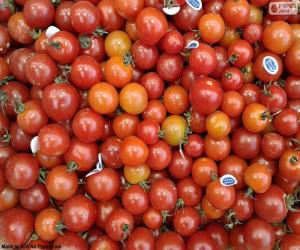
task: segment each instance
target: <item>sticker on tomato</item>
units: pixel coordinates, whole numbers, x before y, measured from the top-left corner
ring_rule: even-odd
[[[201,0],[186,0],[186,2],[189,6],[195,10],[201,10],[202,8],[202,4]]]
[[[47,38],[51,38],[53,36],[58,32],[61,30],[54,26],[49,26],[46,31],[45,33],[47,37]]]
[[[170,7],[165,7],[163,8],[163,12],[168,15],[176,15],[180,10],[180,6],[174,6]]]
[[[195,40],[193,40],[189,42],[188,43],[185,48],[188,49],[194,49],[199,47],[199,42]]]
[[[227,174],[223,176],[220,179],[220,183],[224,186],[233,186],[237,184],[237,180],[233,175]]]
[[[31,140],[30,144],[31,150],[33,154],[39,151],[40,147],[39,145],[38,136],[36,136]]]
[[[267,56],[263,58],[263,66],[266,71],[270,74],[272,75],[276,75],[279,69],[279,67],[278,63],[274,57],[270,56]]]

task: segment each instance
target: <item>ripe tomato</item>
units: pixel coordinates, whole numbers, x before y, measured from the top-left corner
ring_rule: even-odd
[[[90,248],[91,250],[95,250],[103,248],[103,249],[107,248],[111,250],[118,250],[119,248],[119,247],[118,243],[117,243],[107,236],[105,235],[101,235],[97,237],[95,241],[91,244]]]
[[[144,112],[143,113],[143,118],[146,119],[151,119],[156,121],[160,124],[165,120],[166,114],[166,110],[163,104],[158,100],[152,100],[150,101],[149,101],[147,106]]]
[[[201,34],[201,37],[205,43],[215,43],[219,41],[224,36],[225,30],[225,24],[223,19],[220,14],[216,13],[207,13],[200,18],[198,26]]]
[[[208,134],[210,137],[216,140],[220,140],[225,138],[230,132],[231,128],[230,120],[228,116],[224,113],[220,111],[216,111],[213,113],[209,114],[206,118],[206,119],[205,123]]]
[[[114,240],[115,241],[119,241],[126,240],[132,232],[134,224],[134,219],[132,215],[124,209],[116,209],[111,213],[107,219],[106,224],[106,232],[110,238]]]
[[[244,108],[245,102],[242,95],[235,91],[226,91],[224,93],[221,105],[221,110],[225,113],[230,117],[232,118],[237,117],[241,114]]]
[[[273,121],[273,125],[276,130],[282,135],[287,136],[291,136],[298,132],[299,130],[299,128],[298,115],[296,111],[286,108],[288,109],[284,109],[277,115],[276,115]]]
[[[122,202],[125,209],[133,215],[141,215],[146,211],[149,206],[149,196],[147,192],[141,187],[138,185],[133,185],[124,191],[124,192],[122,196]]]
[[[224,250],[228,249],[229,243],[229,239],[228,234],[225,230],[224,226],[222,224],[218,223],[210,223],[205,226],[204,231],[209,234],[212,239],[217,243],[218,247],[218,249],[223,250]]]
[[[203,75],[207,76],[208,75],[214,71],[217,65],[217,61],[216,54],[215,50],[210,46],[206,44],[202,43],[201,43],[198,48],[192,50],[191,54],[189,58],[189,64],[192,70],[198,75]]]
[[[278,112],[286,107],[287,103],[287,95],[283,89],[279,86],[275,85],[271,85],[270,87],[266,87],[260,97],[260,102],[267,107],[270,111],[272,113]]]
[[[80,236],[72,232],[70,232],[68,231],[63,234],[58,236],[53,243],[53,248],[59,248],[66,249],[70,248],[76,250],[88,250],[88,247],[86,241]]]
[[[108,34],[105,40],[105,51],[106,53],[109,57],[118,56],[122,57],[131,49],[132,43],[130,39],[126,33],[122,31],[117,30]]]
[[[177,179],[181,179],[185,178],[189,176],[192,170],[192,165],[193,161],[191,157],[179,151],[173,151],[171,161],[168,167],[169,173],[170,171],[171,176]]]
[[[269,123],[270,116],[269,112],[265,106],[259,103],[252,103],[245,107],[245,108],[242,115],[243,123],[244,127],[249,131],[253,133],[257,133],[261,132],[266,129]]]
[[[223,93],[221,88],[217,81],[211,78],[204,78],[197,80],[197,82],[193,85],[192,86],[190,92],[190,99],[192,107],[198,112],[202,115],[206,115],[212,113],[217,110],[220,105],[221,105]],[[198,66],[196,67],[199,67],[199,63]]]
[[[165,142],[161,140],[158,141],[158,142],[154,144],[149,147],[149,155],[147,160],[147,164],[151,169],[158,170],[162,170],[166,168],[171,162],[172,158],[171,153],[172,155],[171,147]]]
[[[215,161],[219,161],[223,160],[230,154],[231,148],[231,143],[229,137],[226,137],[222,139],[218,140],[216,140],[207,135],[204,139],[204,150],[206,155],[210,158]]]
[[[300,175],[299,166],[300,162],[299,161],[300,157],[299,152],[294,149],[286,149],[280,157],[279,162],[279,170],[280,172],[283,176],[284,177],[290,180],[300,181]]]
[[[213,250],[219,249],[217,244],[213,239],[207,232],[203,231],[197,231],[189,238],[186,245],[186,249],[189,250],[193,250],[199,248],[199,249],[204,248],[210,249]]]
[[[200,223],[200,218],[198,213],[196,209],[191,207],[184,207],[178,210],[177,210],[174,216],[173,221],[174,229],[182,236],[189,236],[196,232],[197,229]]]
[[[137,248],[148,249],[154,249],[155,244],[155,240],[152,231],[144,227],[136,227],[138,228],[134,229],[129,239],[126,243],[126,249],[131,250],[133,250]]]
[[[171,249],[182,250],[186,249],[185,246],[184,240],[182,238],[178,233],[171,231],[167,232],[165,232],[160,235],[159,236],[156,242],[155,248],[156,250]]]
[[[87,178],[87,189],[93,198],[100,201],[106,201],[110,200],[116,195],[120,188],[121,184],[120,177],[118,173],[114,170],[110,168],[105,168],[100,171],[92,175]]]
[[[161,178],[154,181],[151,186],[151,189],[149,194],[151,205],[155,208],[161,211],[171,211],[175,208],[177,199],[177,189],[174,183],[170,180],[165,178]]]
[[[206,189],[206,197],[209,202],[217,209],[226,210],[232,207],[233,204],[235,199],[235,190],[233,186],[223,186],[219,179],[208,184],[207,188]]]
[[[167,32],[168,26],[167,20],[165,16],[158,10],[152,7],[148,7],[140,11],[136,18],[137,30],[138,35],[143,43],[147,45],[155,45],[165,34]]]
[[[59,232],[56,231],[56,227],[59,222],[62,218],[61,212],[60,211],[53,208],[47,208],[38,213],[37,215],[34,223],[35,231],[40,239],[47,241],[51,241],[55,240],[58,236]]]
[[[187,177],[185,178],[180,180],[177,184],[178,198],[183,200],[185,206],[192,207],[193,207],[199,204],[202,197],[202,190],[191,177]]]
[[[253,56],[253,49],[250,43],[245,40],[241,39],[239,39],[235,41],[231,42],[228,48],[228,53],[229,61],[235,66],[239,68],[241,68],[247,65],[252,60]]]
[[[249,3],[245,0],[240,0],[236,1],[232,0],[226,0],[224,4],[222,13],[225,23],[229,26],[233,28],[237,28],[241,27],[246,24],[247,24],[250,13],[250,7]]]
[[[0,221],[1,221],[0,232],[4,241],[8,244],[17,245],[25,244],[29,239],[32,233],[33,229],[34,218],[32,214],[28,211],[22,208],[16,207],[6,211],[1,214]],[[18,230],[14,229],[18,228]]]
[[[196,134],[192,134],[188,136],[187,141],[184,146],[184,151],[188,156],[196,158],[197,157],[201,156],[204,150],[204,142],[202,138],[198,135]]]
[[[238,191],[236,194],[235,200],[233,205],[232,208],[235,218],[239,221],[245,221],[251,218],[254,212],[254,202],[252,198],[248,197],[246,197],[244,191]]]
[[[188,92],[182,87],[181,86],[173,85],[165,89],[163,97],[163,102],[167,112],[174,115],[179,115],[187,110],[189,106],[189,99]]]
[[[244,180],[247,185],[253,190],[257,193],[264,193],[269,189],[271,185],[272,177],[270,169],[266,166],[258,163],[254,163],[249,166],[246,170],[244,176]]]
[[[171,82],[178,80],[182,74],[183,68],[183,59],[179,54],[173,55],[172,55],[164,53],[159,56],[156,67],[157,72],[161,77],[163,80]]]
[[[0,212],[4,212],[5,211],[13,208],[18,204],[19,200],[19,191],[16,189],[15,189],[8,184],[4,187],[4,188],[0,193]]]
[[[119,14],[124,18],[127,20],[129,20],[134,21],[139,13],[143,9],[144,5],[144,1],[142,0],[133,0],[135,1],[130,0],[120,1],[114,0],[113,3],[114,7],[118,13]]]
[[[202,158],[198,158],[193,164],[192,169],[192,175],[193,179],[199,186],[203,187],[207,187],[207,186],[212,180],[212,178],[218,175],[218,169],[216,164],[212,159],[205,157],[200,157]]]

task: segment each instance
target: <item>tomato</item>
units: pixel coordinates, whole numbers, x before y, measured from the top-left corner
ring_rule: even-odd
[[[268,126],[269,122],[270,115],[269,112],[265,106],[259,103],[252,103],[245,107],[245,108],[242,115],[243,123],[244,127],[249,131],[253,133],[258,133],[263,131]]]
[[[129,61],[127,63],[127,59],[119,56],[114,56],[109,59],[106,63],[104,67],[104,75],[106,80],[115,87],[119,88],[123,87],[131,81],[133,77],[133,68]]]
[[[148,96],[146,91],[144,87],[141,85],[137,83],[130,83],[123,87],[119,95],[119,101],[121,108],[130,114],[132,114],[136,115],[141,113],[146,109]]]
[[[66,200],[70,198],[76,193],[78,186],[78,177],[76,172],[74,172],[68,171],[67,167],[64,165],[59,165],[50,170],[46,177],[46,180],[45,184],[49,194],[54,198],[62,201]]]
[[[47,169],[50,169],[54,167],[63,163],[64,161],[64,159],[62,155],[56,156],[49,156],[42,154],[39,150],[35,155],[35,156],[38,161],[40,165],[41,166]]]
[[[188,177],[191,172],[192,168],[192,164],[193,162],[191,157],[179,151],[173,151],[171,161],[168,167],[169,173],[170,171],[171,176],[177,179],[182,179]]]
[[[62,2],[57,6],[55,16],[55,23],[57,27],[61,30],[69,31],[70,32],[74,31],[72,26],[71,19],[71,6],[75,3],[70,1],[69,1],[66,1]]]
[[[189,58],[189,64],[192,70],[198,75],[204,75],[206,76],[214,71],[217,65],[217,61],[216,54],[215,50],[210,46],[206,44],[202,43],[203,44],[200,44],[198,48],[192,50],[191,54]]]
[[[184,241],[181,236],[178,233],[171,231],[167,232],[165,232],[159,235],[159,236],[156,242],[155,249],[158,250],[170,249],[179,250],[183,250],[185,249],[185,245]]]
[[[138,35],[143,43],[147,45],[155,45],[165,34],[167,32],[168,26],[167,20],[165,16],[158,10],[152,7],[148,7],[140,11],[136,18],[137,30]]]
[[[28,25],[35,28],[46,28],[51,25],[51,24],[54,20],[55,14],[55,9],[51,1],[47,0],[41,0],[43,1],[37,0],[29,0],[31,1],[26,1],[23,7],[23,11],[25,20]]]
[[[90,247],[91,250],[95,250],[103,248],[103,249],[107,248],[113,250],[118,250],[119,248],[119,244],[114,241],[107,236],[105,235],[99,235],[92,243]]]
[[[292,29],[288,23],[281,21],[275,21],[265,28],[263,35],[263,46],[272,52],[278,54],[282,54],[288,51],[291,46],[292,46],[294,38]]]
[[[122,2],[118,1],[113,1],[113,5],[116,10],[120,16],[122,16],[124,19],[134,21],[136,18],[139,12],[143,9],[144,5],[144,1],[142,0],[133,0],[135,1],[129,0],[127,0]]]
[[[201,37],[205,43],[215,43],[219,41],[224,36],[225,30],[225,24],[223,19],[220,14],[216,13],[207,13],[200,18],[198,26],[201,34]]]
[[[228,49],[228,53],[229,61],[235,66],[239,68],[246,66],[252,60],[253,56],[253,49],[250,43],[245,40],[241,39],[237,39],[239,40],[234,41],[229,45]]]
[[[183,69],[183,61],[182,57],[178,54],[174,55],[164,53],[159,56],[156,67],[157,72],[161,77],[163,80],[171,82],[179,79],[182,73]]]
[[[269,82],[278,80],[282,73],[283,69],[282,70],[283,67],[281,58],[277,55],[273,53],[269,52],[261,52],[263,53],[259,54],[255,61],[254,66],[254,72],[257,78],[262,81],[265,82]],[[263,63],[264,60],[267,56],[272,58],[277,65],[278,65],[274,74],[270,74],[266,69]]]
[[[10,128],[9,134],[10,132],[10,142],[13,149],[21,151],[26,151],[30,150],[30,143],[33,138],[33,135],[30,135],[23,132],[18,126],[16,122],[13,122]]]
[[[163,93],[164,91],[164,82],[162,78],[156,73],[154,72],[150,72],[143,75],[143,77],[141,79],[140,84],[144,87],[147,92],[148,98],[152,100],[155,99],[159,98]]]
[[[223,160],[230,154],[231,148],[231,143],[229,137],[226,137],[222,139],[218,140],[216,140],[207,135],[204,139],[204,150],[206,155],[210,158],[215,161],[219,161]]]
[[[101,19],[101,17],[99,12],[97,8],[91,3],[87,1],[79,1],[77,2],[71,6],[70,11],[70,17],[72,26],[75,31],[79,33],[90,33],[94,32],[100,23]]]
[[[20,197],[20,205],[24,208],[30,211],[35,212],[39,212],[44,209],[48,207],[49,203],[49,195],[45,186],[39,183],[35,183],[31,188],[24,190],[21,191],[19,195]]]
[[[88,250],[88,247],[86,242],[83,238],[76,234],[72,232],[66,232],[62,235],[59,235],[55,240],[53,243],[53,248],[70,249],[70,248],[76,250]]]
[[[118,56],[122,57],[131,49],[132,43],[130,39],[126,33],[122,31],[117,30],[108,34],[108,35],[105,40],[105,49],[106,53],[109,57]]]
[[[4,188],[0,193],[0,212],[3,212],[10,209],[15,207],[18,204],[19,200],[19,193],[17,189],[15,189],[8,184],[4,187]]]
[[[198,213],[196,209],[189,207],[184,207],[178,210],[177,210],[174,216],[173,221],[174,229],[182,236],[189,236],[193,234],[197,229],[200,223],[200,218]]]
[[[219,249],[217,244],[207,232],[203,231],[197,231],[189,238],[186,245],[186,249],[189,250],[201,249],[202,248],[209,250],[215,250]]]
[[[212,177],[217,176],[218,172],[218,169],[216,164],[212,159],[205,157],[200,157],[202,158],[198,158],[193,164],[192,169],[192,177],[195,182],[200,186],[202,187],[206,187],[212,180]]]
[[[224,113],[220,111],[216,111],[213,113],[209,114],[206,118],[206,119],[205,123],[208,134],[210,137],[216,140],[220,140],[225,138],[229,133],[231,129],[231,126],[229,117]]]
[[[8,52],[11,45],[11,38],[8,31],[6,27],[2,25],[0,25],[0,32],[1,36],[0,43],[0,54],[1,56],[6,54]]]
[[[100,171],[92,175],[87,178],[87,188],[92,197],[100,201],[107,201],[111,199],[116,195],[120,188],[121,183],[119,174],[114,170],[109,168],[105,168]]]
[[[223,250],[224,250],[228,249],[229,243],[229,239],[228,234],[222,224],[216,223],[210,223],[205,226],[204,231],[209,234],[212,239],[217,243],[218,247],[218,249]]]
[[[53,208],[47,208],[38,213],[35,220],[35,231],[40,239],[47,241],[51,241],[55,240],[58,236],[59,232],[56,231],[56,227],[59,222],[62,218],[61,212]]]
[[[294,234],[292,234],[284,236],[282,241],[281,242],[280,246],[282,250],[286,250],[295,248],[296,250],[300,245],[300,238],[299,236]]]
[[[42,99],[42,105],[44,110],[48,116],[52,119],[56,121],[66,121],[72,118],[75,114],[79,108],[80,104],[80,96],[78,92],[75,87],[69,84],[61,83],[59,84],[52,84],[47,86],[44,91]]]
[[[7,25],[8,31],[13,40],[21,44],[29,44],[33,42],[33,37],[32,39],[33,34],[33,30],[32,29],[27,23],[23,12],[15,12],[9,19]]]
[[[244,227],[244,240],[246,248],[251,249],[266,249],[271,250],[275,244],[275,236],[274,231],[271,225],[266,222],[262,220],[257,218],[252,218],[254,219],[249,220]]]
[[[129,188],[125,190],[122,196],[122,202],[125,209],[133,215],[139,215],[144,213],[147,209],[149,205],[149,198],[148,194],[143,188],[138,185],[134,185],[129,187]]]
[[[215,13],[222,14],[222,10],[224,3],[224,1],[222,0],[213,0],[211,1],[205,2],[204,7],[203,5],[204,9],[204,12],[207,13]]]
[[[171,211],[175,208],[177,199],[177,189],[174,183],[170,180],[165,178],[161,178],[156,180],[152,183],[149,195],[151,204],[153,207],[161,211]]]
[[[96,60],[90,56],[86,55],[81,55],[76,58],[72,63],[70,75],[71,80],[73,84],[80,88],[84,89],[88,89],[94,85],[102,80],[102,75],[100,66]]]
[[[251,23],[253,24],[248,24],[243,31],[243,38],[247,41],[252,44],[254,44],[258,42],[261,42],[263,38],[263,34],[264,32],[263,28],[261,24]]]
[[[126,113],[122,113],[121,115],[115,117],[113,121],[113,130],[116,136],[121,139],[124,139],[130,136],[136,135],[137,129],[137,128],[139,121],[138,117],[135,115],[130,114]]]
[[[185,206],[192,207],[193,207],[199,204],[202,197],[202,190],[191,177],[187,177],[183,179],[182,179],[177,183],[178,197],[178,198],[183,200]]]
[[[184,87],[174,85],[169,87],[164,91],[163,100],[164,105],[167,111],[168,112],[175,115],[178,115],[185,112],[188,108],[189,104],[189,99],[187,91],[183,88]]]
[[[162,170],[166,168],[171,162],[172,157],[171,154],[171,149],[169,145],[165,142],[161,140],[158,141],[158,142],[154,144],[149,147],[149,155],[147,160],[147,164],[151,169],[158,170]]]
[[[152,145],[158,142],[159,138],[160,127],[158,123],[156,121],[148,119],[144,119],[143,121],[138,124],[137,131],[137,136],[149,145]]]
[[[267,133],[262,137],[261,144],[261,149],[266,158],[271,159],[276,159],[280,157],[283,153],[284,152],[286,147],[285,144],[283,137],[276,133]]]
[[[240,35],[238,31],[237,33],[237,29],[226,26],[225,31],[225,33],[223,37],[219,42],[220,45],[226,48],[227,48],[231,45],[230,44],[236,41],[240,38]]]
[[[276,115],[273,121],[273,125],[276,130],[282,135],[287,136],[291,136],[295,134],[299,129],[298,116],[297,112],[291,109],[284,109],[277,115]]]
[[[193,108],[202,115],[206,115],[212,113],[217,110],[220,105],[221,105],[223,93],[221,88],[217,81],[211,78],[202,78],[197,81],[191,88],[190,93],[190,101]]]
[[[277,171],[277,172],[274,176],[274,183],[283,189],[285,193],[290,194],[294,193],[295,190],[298,186],[298,181],[291,180],[284,177],[280,172],[281,171]]]
[[[176,30],[171,30],[165,34],[161,40],[159,44],[161,48],[165,53],[174,55],[178,53],[184,49],[184,39],[180,32]]]
[[[253,190],[257,193],[262,194],[260,193],[264,193],[270,188],[272,179],[272,175],[270,170],[267,166],[257,163],[252,163],[246,170],[244,176],[244,180],[247,185]]]
[[[0,218],[1,224],[0,228],[0,232],[4,241],[8,244],[19,245],[26,243],[27,241],[30,237],[33,230],[33,227],[34,219],[32,214],[23,208],[16,207],[2,213]],[[16,231],[15,228],[19,228]]]
[[[246,24],[247,24],[250,13],[250,7],[249,3],[245,0],[240,0],[236,1],[232,0],[226,0],[224,4],[222,13],[225,23],[229,26],[233,28],[237,28],[241,27]]]
[[[238,117],[242,112],[244,108],[245,102],[242,95],[235,91],[226,91],[223,96],[222,102],[221,105],[221,110],[227,115],[232,118],[234,117]]]
[[[234,187],[237,189],[242,189],[245,185],[243,178],[245,171],[248,166],[245,160],[235,155],[230,155],[225,159],[220,162],[218,170],[219,172],[219,176],[222,176],[226,174],[230,174],[234,176],[237,180],[237,184]]]
[[[159,228],[162,224],[163,222],[163,218],[160,211],[159,211],[152,207],[150,207],[144,212],[143,217],[143,221],[146,226],[150,229],[154,230]]]
[[[232,90],[234,90],[238,91],[243,85],[243,76],[241,72],[238,68],[232,67],[231,67],[224,70],[222,76],[221,83],[223,90],[227,91]]]
[[[184,145],[184,151],[188,156],[193,157],[197,157],[201,156],[204,150],[204,142],[202,138],[198,135],[196,134],[192,134],[188,136],[187,141]]]
[[[146,119],[151,119],[156,121],[160,124],[165,120],[166,114],[166,110],[163,104],[158,100],[152,100],[150,101],[149,101],[147,106],[144,112],[143,113],[143,118]]]
[[[279,162],[279,170],[280,172],[283,176],[284,177],[290,180],[300,181],[299,161],[300,157],[299,152],[294,149],[286,149],[280,157]]]
[[[249,83],[245,84],[244,84],[242,88],[239,91],[239,93],[243,96],[245,104],[246,105],[248,105],[255,102],[259,102],[259,99],[261,94],[261,90],[257,85]]]
[[[287,222],[288,226],[294,234],[295,234],[299,235],[300,231],[299,228],[300,230],[299,223],[300,221],[299,220],[300,216],[299,218],[300,213],[297,211],[289,211],[288,215],[287,216]]]
[[[238,156],[244,159],[252,159],[256,157],[259,154],[260,150],[261,137],[260,135],[256,133],[252,133],[248,131],[244,128],[240,128],[236,131],[235,131],[233,135],[231,140],[232,148],[233,152]],[[245,150],[243,149],[247,149],[247,151]]]
[[[79,48],[80,46],[78,41],[75,36],[71,33],[66,31],[59,31],[49,39],[49,46],[47,47],[47,51],[50,56],[59,63],[62,64],[67,64],[71,62],[78,56],[79,52]]]
[[[206,197],[207,199],[212,205],[213,206],[218,209],[225,210],[229,209],[233,205],[235,198],[235,190],[233,186],[226,187],[221,184],[220,180],[219,180],[209,183],[206,189]]]
[[[131,250],[138,249],[136,248],[147,249],[154,249],[155,244],[155,240],[153,235],[151,231],[148,229],[144,227],[138,227],[134,229],[130,237],[126,243],[126,249]]]
[[[298,77],[291,75],[286,79],[285,84],[284,90],[286,94],[289,99],[299,99],[300,95],[300,81],[299,77]]]
[[[101,156],[102,160],[106,166],[113,168],[119,168],[123,165],[122,164],[119,153],[120,151],[122,141],[116,137],[113,136],[106,139],[102,144],[100,148]],[[95,160],[97,158],[96,156]]]
[[[235,200],[233,206],[232,205],[232,210],[234,213],[233,217],[239,221],[244,221],[249,220],[252,216],[254,212],[254,202],[252,198],[248,197],[245,196],[245,192],[243,191],[238,191],[236,194]],[[229,217],[229,223],[232,218]]]
[[[254,201],[255,211],[258,217],[270,223],[279,223],[284,220],[284,219],[287,215],[287,208],[285,202],[285,194],[283,190],[279,187],[275,185],[272,185],[265,193],[261,194],[257,194]]]
[[[32,155],[25,153],[19,153],[10,157],[7,162],[5,166],[5,175],[8,182],[12,187],[19,189],[27,189],[33,186],[36,181],[38,177],[39,172],[38,174],[39,168],[38,162]]]
[[[260,102],[267,107],[270,111],[272,113],[278,112],[286,107],[287,103],[287,96],[285,92],[280,86],[272,85],[269,87],[265,87],[263,92],[260,97]]]
[[[132,232],[134,224],[134,219],[133,217],[130,213],[123,209],[115,209],[109,216],[106,221],[106,231],[109,237],[115,241],[117,241],[126,240]]]
[[[161,131],[163,131],[163,140],[171,146],[177,146],[181,144],[185,138],[186,134],[187,124],[186,120],[181,116],[175,115],[169,115],[163,122],[161,126]]]

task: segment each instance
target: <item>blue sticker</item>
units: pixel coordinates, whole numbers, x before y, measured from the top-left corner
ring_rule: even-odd
[[[265,58],[264,56],[263,62],[263,66],[266,71],[270,74],[273,75],[277,74],[278,70],[279,70],[279,66],[275,58],[271,56],[266,56]]]
[[[185,48],[188,49],[194,49],[199,47],[199,42],[195,40],[190,41],[188,44],[187,44]]]
[[[223,176],[222,176],[220,180],[221,184],[224,186],[233,186],[233,185],[237,184],[237,180],[233,175],[227,174]]]
[[[196,10],[201,10],[202,8],[202,4],[201,0],[186,0],[186,3],[191,7]]]

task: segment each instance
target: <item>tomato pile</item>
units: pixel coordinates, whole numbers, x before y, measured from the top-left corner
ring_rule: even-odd
[[[13,249],[110,250],[124,249],[133,250],[246,250],[300,250],[300,13],[279,13],[282,2],[275,0],[195,0],[81,0],[77,1],[51,0],[0,0],[0,242]],[[291,12],[297,3],[283,0],[287,9]]]

